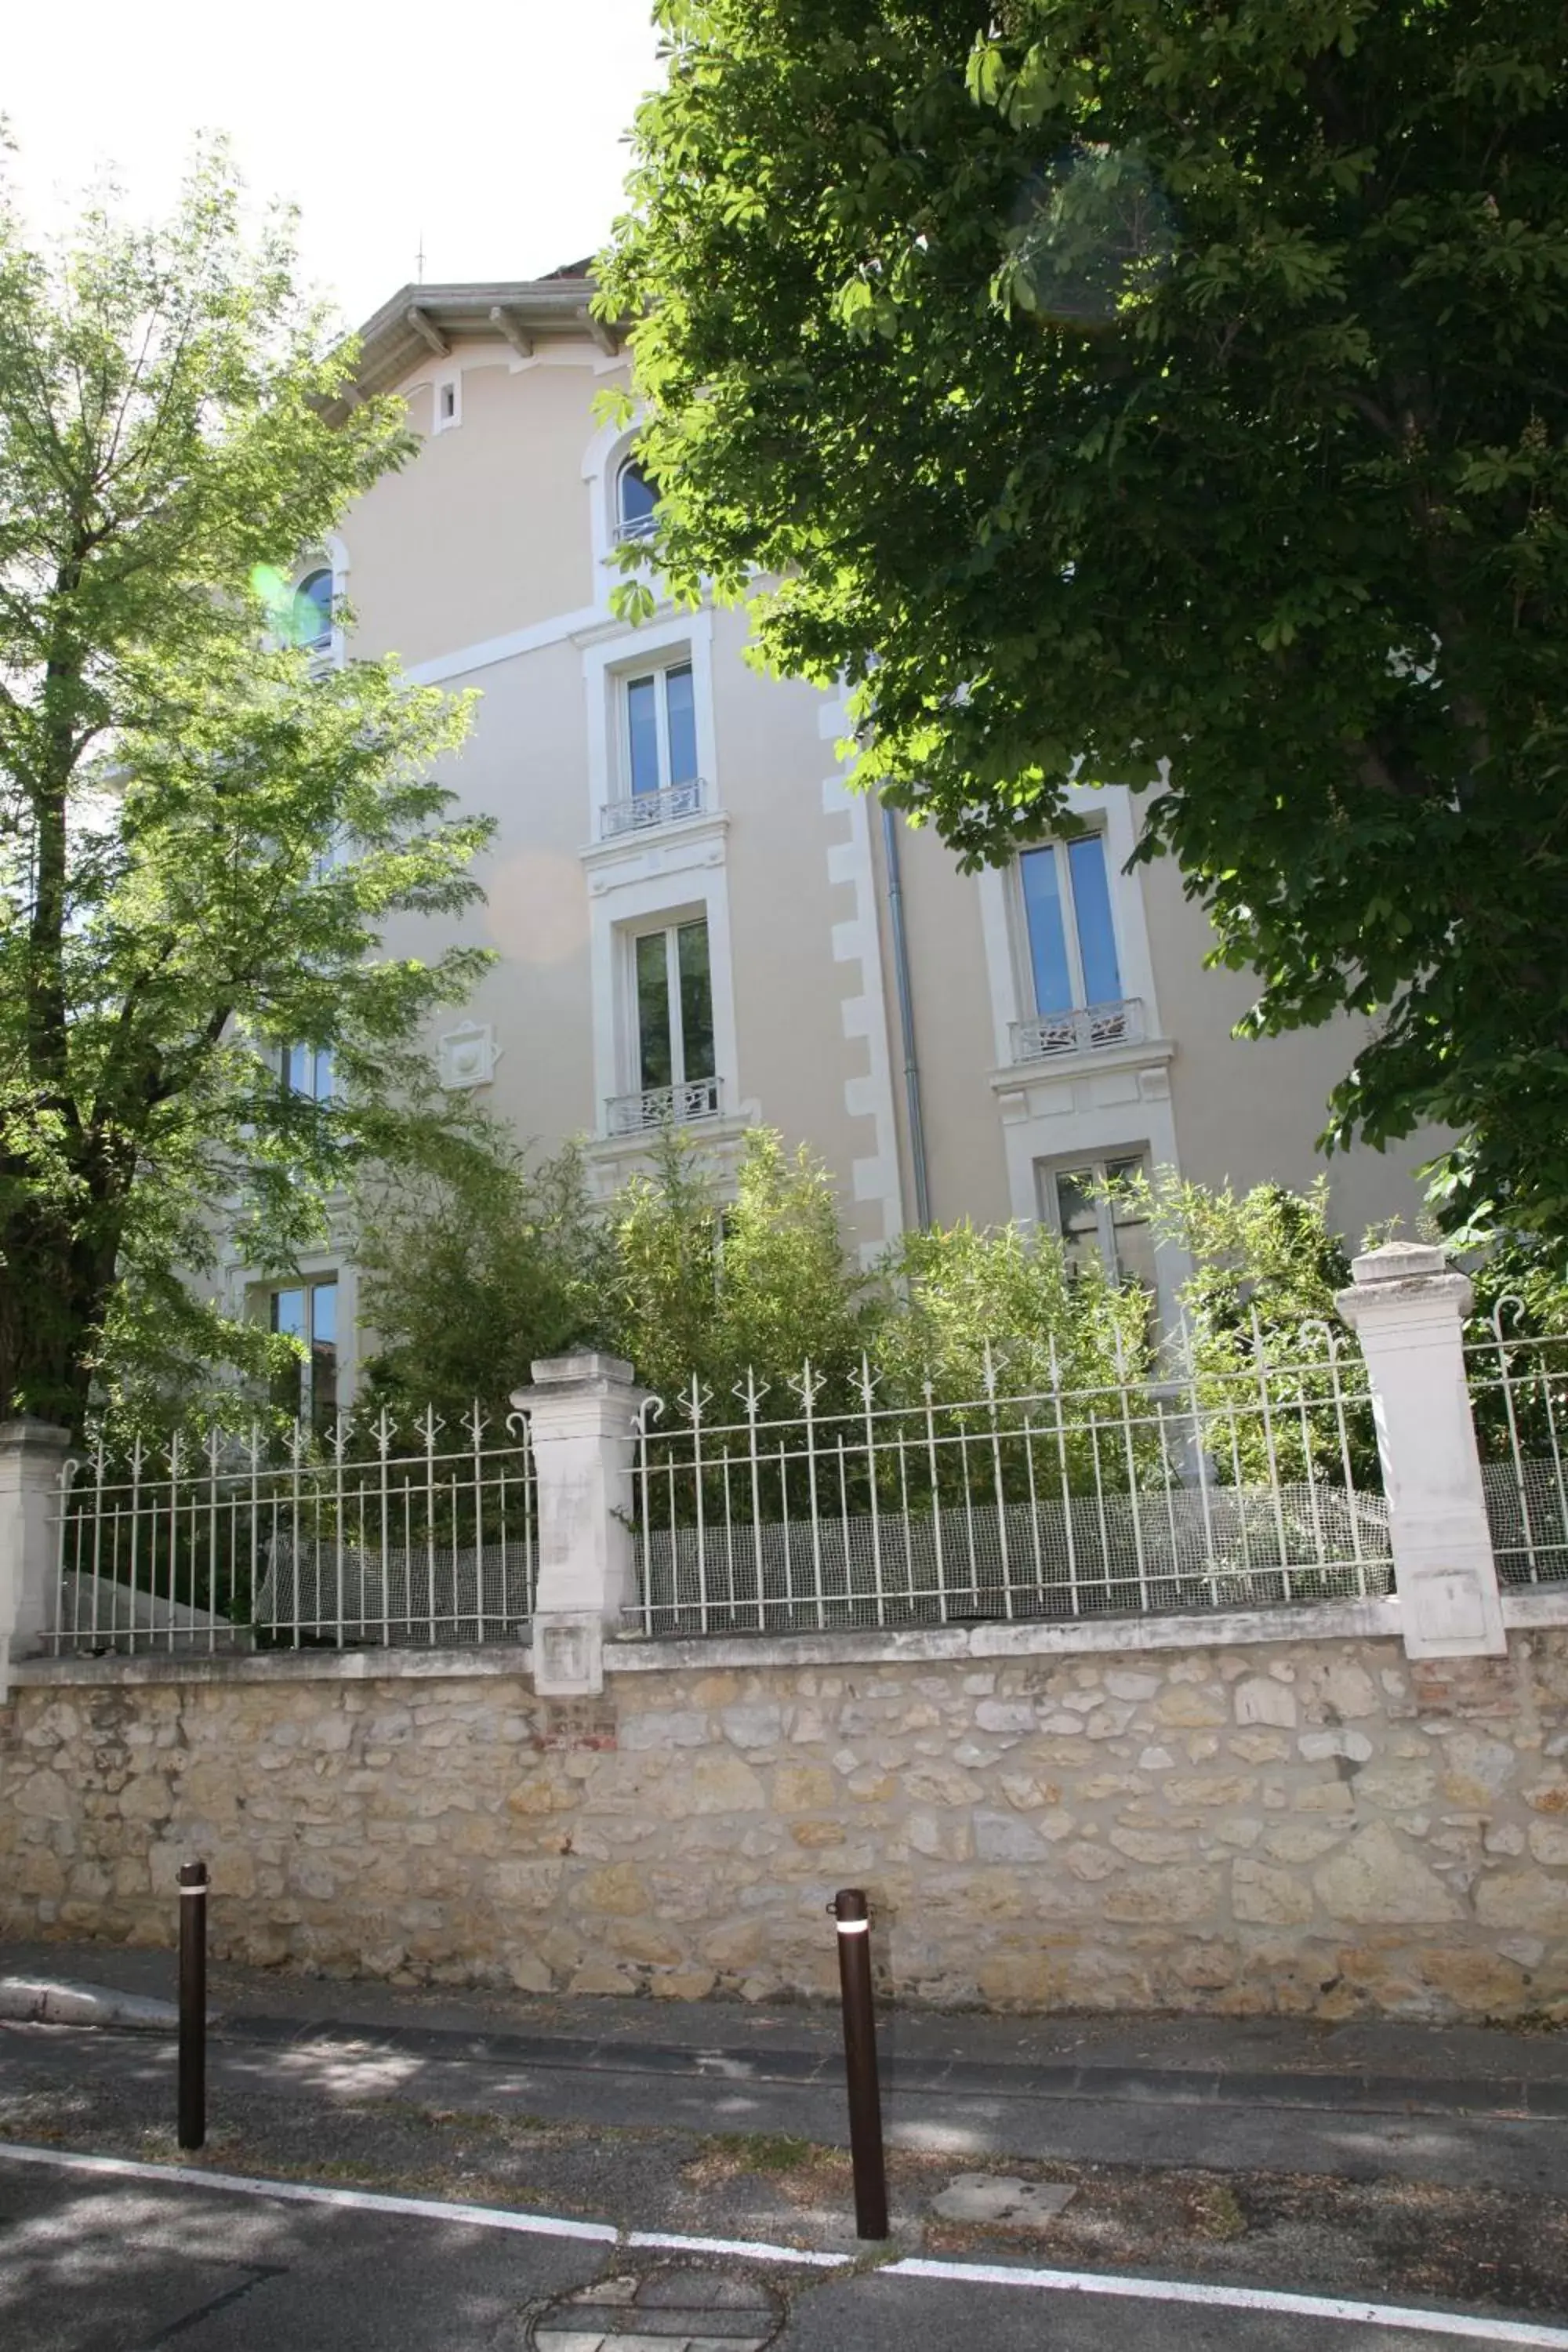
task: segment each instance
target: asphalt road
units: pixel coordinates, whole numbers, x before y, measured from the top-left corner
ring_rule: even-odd
[[[422,2218],[237,2195],[200,2185],[131,2180],[0,2158],[0,2342],[24,2352],[527,2352],[530,2320],[553,2298],[598,2279],[656,2267],[669,2257]],[[1258,2310],[1237,2312],[1147,2298],[1102,2300],[1025,2287],[879,2273],[812,2274],[789,2265],[766,2273],[786,2313],[775,2344],[789,2352],[1125,2352],[1130,2340],[1168,2352],[1432,2352],[1468,2339],[1419,2325],[1375,2325]],[[676,2352],[679,2336],[661,2338],[658,2352]]]

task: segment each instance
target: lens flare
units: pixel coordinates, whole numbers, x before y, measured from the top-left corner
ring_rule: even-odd
[[[259,563],[252,568],[248,578],[251,590],[267,612],[270,626],[278,627],[286,615],[292,598],[292,588],[286,574],[274,566]]]
[[[564,962],[585,948],[589,929],[587,891],[582,868],[576,862],[542,851],[531,851],[502,859],[486,884],[485,926],[493,942],[510,959],[540,967]]]
[[[1113,148],[1075,147],[1025,182],[1008,236],[1009,258],[1005,276],[1010,295],[1021,309],[1054,324],[1088,328],[1109,323],[1152,293],[1172,267],[1178,241],[1172,207],[1141,159]]]

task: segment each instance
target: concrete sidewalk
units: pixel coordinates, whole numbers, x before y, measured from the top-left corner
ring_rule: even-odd
[[[1568,2027],[1534,2031],[1367,2019],[1330,2025],[1294,2020],[1080,2015],[1015,2017],[923,2011],[885,2003],[879,2023],[889,2084],[909,2091],[974,2092],[999,2098],[1079,2098],[1485,2115],[1568,2116]],[[837,2009],[397,1989],[381,1982],[213,1966],[209,1998],[229,2037],[298,2046],[315,2041],[373,2043],[433,2059],[808,2084],[834,2077],[841,2057]],[[0,1973],[54,1975],[145,1997],[173,1997],[174,1954],[80,1943],[0,1944]]]

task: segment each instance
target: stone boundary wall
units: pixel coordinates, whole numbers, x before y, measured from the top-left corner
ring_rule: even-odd
[[[1409,1661],[1397,1640],[1370,1636],[1066,1654],[1047,1644],[1002,1656],[778,1659],[775,1644],[711,1661],[608,1649],[602,1697],[536,1697],[518,1651],[216,1661],[68,1661],[26,1667],[0,1716],[0,1933],[165,1944],[174,1938],[177,1864],[202,1854],[214,1869],[214,1950],[231,1958],[429,1982],[604,1993],[827,1997],[836,1979],[826,1899],[844,1883],[870,1890],[879,1963],[898,1996],[949,2005],[1510,2018],[1568,2007],[1568,1628],[1514,1629],[1506,1657]]]

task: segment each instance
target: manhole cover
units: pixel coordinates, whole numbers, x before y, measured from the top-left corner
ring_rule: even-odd
[[[617,2277],[584,2288],[558,2301],[532,2323],[531,2340],[538,2352],[761,2352],[779,2326],[782,2314],[769,2289],[757,2279],[691,2268],[679,2268]]]

